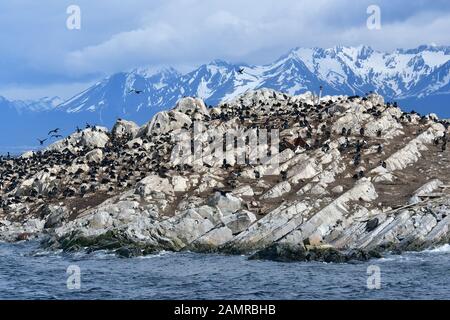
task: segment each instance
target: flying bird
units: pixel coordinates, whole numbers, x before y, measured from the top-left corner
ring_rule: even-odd
[[[60,129],[58,128],[55,129],[48,132],[48,135],[57,134],[58,133]]]
[[[45,141],[47,141],[47,139],[42,139],[44,140],[38,139],[37,139],[42,147],[43,144],[44,146]]]
[[[133,89],[129,91],[129,93],[133,93],[131,92],[138,94],[140,94],[144,91],[142,90]]]
[[[241,68],[236,71],[240,74],[243,74],[244,70],[244,68]]]

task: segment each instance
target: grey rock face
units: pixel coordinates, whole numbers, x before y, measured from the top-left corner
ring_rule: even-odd
[[[240,199],[236,197],[229,193],[225,195],[219,194],[221,193],[216,192],[213,197],[209,198],[208,205],[215,207],[219,210],[222,215],[223,216],[227,216],[234,213],[240,209],[241,209],[242,204]]]
[[[139,126],[135,123],[131,121],[121,119],[117,121],[112,130],[112,135],[117,138],[122,138],[127,136],[133,140],[136,136],[139,130]]]
[[[222,221],[231,231],[233,235],[239,234],[240,233],[246,230],[251,224],[257,220],[254,214],[248,211],[243,210],[245,211],[240,211],[235,213],[235,214],[228,215],[223,218]]]
[[[44,227],[46,229],[60,227],[64,221],[64,220],[68,218],[67,215],[67,209],[62,207],[51,205],[45,208],[42,213],[46,216],[47,216],[46,219]]]

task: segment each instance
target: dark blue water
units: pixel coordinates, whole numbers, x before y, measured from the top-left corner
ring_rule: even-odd
[[[346,264],[302,263],[280,263],[265,261],[249,261],[243,256],[208,255],[188,253],[165,253],[141,258],[121,259],[105,252],[68,254],[42,251],[33,243],[5,244],[0,242],[0,299],[7,299],[380,299],[450,299],[450,245],[436,250],[420,253],[409,253],[399,256],[391,256],[366,263]],[[380,289],[367,289],[367,267],[374,264],[380,268]],[[71,265],[77,265],[80,269],[80,289],[68,289],[66,269]]]

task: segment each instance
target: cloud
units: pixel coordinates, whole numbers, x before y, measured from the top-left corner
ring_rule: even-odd
[[[157,0],[153,1],[135,0],[124,2],[119,0],[101,1],[76,0],[82,11],[82,23],[80,31],[70,31],[65,28],[66,9],[73,1],[24,1],[5,3],[0,13],[0,30],[7,30],[2,32],[2,51],[0,87],[23,86],[37,86],[57,89],[56,85],[88,82],[112,73],[144,65],[159,66],[173,66],[184,71],[216,58],[257,64],[270,62],[294,47],[331,47],[337,45],[372,45],[375,49],[392,50],[398,47],[410,48],[425,43],[450,44],[450,2],[445,0],[414,0],[405,5],[403,1],[381,0],[377,1],[382,11],[382,30],[373,32],[366,28],[367,8],[374,0],[280,0],[275,3],[269,0],[208,0]]]
[[[171,50],[174,44],[179,42],[176,31],[169,25],[162,23],[156,25],[117,34],[110,39],[98,45],[85,47],[85,48],[68,53],[64,61],[66,68],[72,72],[82,74],[94,70],[108,72],[126,69],[132,65],[139,65],[146,62],[150,59],[157,62],[163,61],[172,55],[168,50]]]
[[[445,15],[433,16],[426,14],[420,14],[401,22],[386,23],[382,24],[381,30],[372,30],[357,28],[353,28],[346,30],[339,35],[333,35],[332,39],[348,45],[354,43],[368,43],[377,48],[386,48],[390,50],[398,48],[412,48],[424,44],[429,44],[450,45],[449,36],[447,30],[450,30],[450,12]]]
[[[391,50],[400,46],[412,47],[424,43],[449,43],[448,27],[450,23],[446,12],[434,11],[432,7],[417,9],[404,19],[400,21],[391,15],[386,8],[398,10],[399,5],[393,9],[391,5],[382,6],[383,29],[376,32],[366,29],[366,9],[371,1],[365,1],[355,6],[353,1],[330,1],[326,0],[306,1],[281,1],[275,6],[269,1],[248,2],[228,1],[225,6],[223,1],[209,1],[207,7],[203,1],[188,0],[170,1],[166,6],[160,7],[158,13],[150,12],[143,20],[143,25],[139,29],[121,32],[98,44],[82,48],[68,54],[65,61],[66,67],[73,72],[86,72],[93,70],[112,72],[129,68],[144,64],[165,65],[189,64],[193,65],[216,58],[235,60],[248,59],[250,63],[259,63],[264,60],[276,58],[290,48],[297,46],[322,46],[370,44],[381,50]]]

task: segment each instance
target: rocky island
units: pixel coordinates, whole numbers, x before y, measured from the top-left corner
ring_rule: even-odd
[[[208,108],[201,99],[188,97],[180,100],[172,110],[160,112],[142,127],[120,118],[110,132],[105,128],[93,126],[76,132],[38,152],[28,152],[17,158],[0,158],[0,239],[9,242],[38,239],[45,248],[57,250],[112,250],[124,257],[149,254],[164,250],[247,254],[253,259],[268,259],[280,261],[308,261],[345,262],[351,260],[366,260],[390,252],[419,250],[450,242],[450,153],[447,147],[450,123],[432,114],[424,116],[415,112],[405,113],[395,104],[386,103],[380,95],[370,94],[364,97],[328,96],[318,99],[309,93],[293,96],[271,90],[263,89],[244,93],[230,101]],[[233,139],[197,139],[190,134],[198,122],[221,137],[233,132]],[[262,132],[270,133],[268,139],[276,149],[259,144],[249,149],[249,140],[258,140]],[[234,150],[222,158],[217,156],[217,149]],[[267,163],[261,163],[261,152],[265,154]]]

